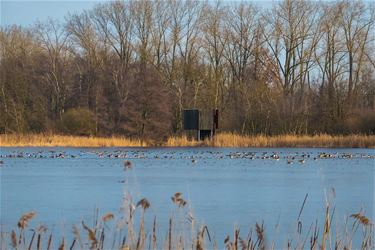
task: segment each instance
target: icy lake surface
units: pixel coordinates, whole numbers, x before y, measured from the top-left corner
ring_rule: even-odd
[[[2,163],[0,167],[1,221],[2,230],[8,231],[16,227],[17,222],[21,215],[28,211],[37,211],[37,216],[33,221],[34,225],[41,223],[46,224],[49,229],[61,233],[70,234],[72,224],[79,224],[83,220],[92,223],[95,209],[99,210],[99,216],[111,211],[117,216],[122,216],[120,211],[125,188],[131,193],[135,203],[140,199],[145,197],[152,203],[146,217],[149,224],[156,214],[159,229],[166,235],[169,216],[176,216],[176,206],[170,200],[174,193],[181,192],[193,211],[193,215],[197,222],[206,224],[220,244],[227,234],[233,235],[233,230],[236,225],[245,233],[258,222],[264,222],[267,234],[271,240],[284,243],[287,237],[294,237],[297,218],[306,193],[308,195],[301,217],[305,233],[312,222],[324,220],[325,206],[327,201],[335,207],[334,224],[342,225],[346,217],[361,210],[374,222],[374,188],[375,154],[374,149],[320,149],[302,148],[298,149],[210,148],[161,148],[153,149],[119,148],[101,149],[77,148],[1,148],[0,154]],[[132,170],[124,171],[124,160],[132,161]]]

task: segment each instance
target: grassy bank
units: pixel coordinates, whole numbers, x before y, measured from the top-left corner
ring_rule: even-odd
[[[77,147],[130,147],[147,146],[147,143],[143,142],[139,140],[133,140],[128,138],[120,137],[93,137],[75,136],[55,135],[33,134],[26,135],[22,134],[16,135],[10,134],[12,135],[0,135],[0,147],[25,147],[29,146],[42,147],[52,147],[56,146]]]
[[[340,135],[334,136],[325,134],[312,136],[308,135],[281,135],[275,136],[253,135],[241,135],[230,133],[220,133],[212,140],[208,140],[200,142],[188,140],[186,136],[176,137],[170,137],[162,146],[174,147],[199,146],[226,147],[324,147],[326,148],[335,147],[375,148],[375,135]],[[46,146],[47,147],[52,146],[83,147],[128,147],[153,146],[153,142],[148,142],[121,137],[93,137],[71,136],[55,135],[32,134],[28,135],[0,135],[0,147]]]
[[[170,138],[167,142],[167,146],[197,146],[230,147],[323,147],[327,148],[334,147],[344,147],[367,148],[375,148],[375,135],[349,135],[345,136],[341,135],[334,136],[325,134],[312,136],[308,135],[279,135],[275,136],[253,135],[255,136],[247,135],[241,135],[230,133],[220,133],[213,140],[209,140],[202,142],[188,141],[186,137],[180,137]]]

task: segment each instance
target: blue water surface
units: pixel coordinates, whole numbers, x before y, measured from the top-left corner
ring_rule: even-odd
[[[327,202],[334,211],[333,223],[341,227],[350,214],[361,212],[374,221],[374,189],[375,153],[373,149],[346,149],[276,148],[272,149],[244,148],[107,148],[101,149],[83,148],[1,148],[2,163],[0,168],[1,224],[3,232],[15,228],[20,215],[28,211],[37,211],[37,216],[33,221],[33,225],[44,224],[51,230],[63,235],[70,235],[72,224],[79,224],[82,220],[92,223],[96,209],[100,215],[111,212],[121,218],[121,209],[125,190],[131,194],[135,203],[140,199],[146,197],[152,204],[145,217],[149,226],[156,215],[159,231],[167,233],[168,219],[172,216],[187,224],[186,216],[190,212],[198,224],[205,224],[221,247],[227,234],[232,235],[234,228],[238,226],[245,235],[256,222],[264,223],[269,240],[285,246],[287,238],[295,236],[297,219],[306,194],[307,198],[300,219],[303,223],[303,232],[307,232],[311,224],[317,220],[323,224]],[[185,214],[181,215],[170,197],[177,192],[181,192],[188,203]],[[124,170],[124,160],[129,160],[132,164],[132,169]]]

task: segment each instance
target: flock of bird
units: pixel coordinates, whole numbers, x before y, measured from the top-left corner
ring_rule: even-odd
[[[130,149],[126,150],[116,150],[112,151],[106,150],[82,151],[70,151],[72,152],[50,150],[48,151],[27,152],[21,151],[14,151],[10,153],[0,154],[0,166],[4,164],[4,159],[15,158],[38,158],[42,159],[46,158],[53,159],[64,159],[69,158],[73,159],[78,158],[90,158],[94,157],[102,159],[123,159],[127,160],[136,159],[182,159],[189,160],[194,164],[200,160],[213,159],[235,159],[262,160],[271,160],[275,161],[284,160],[289,164],[298,163],[302,164],[309,160],[330,159],[375,159],[375,154],[363,153],[354,153],[336,152],[337,153],[317,152],[262,152],[242,151],[228,152],[228,150],[217,151],[207,150],[190,150],[186,152],[185,150],[155,150]]]

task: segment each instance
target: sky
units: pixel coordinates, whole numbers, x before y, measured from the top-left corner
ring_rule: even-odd
[[[65,16],[69,13],[79,13],[84,10],[92,8],[100,0],[83,0],[79,1],[69,0],[41,0],[43,1],[25,0],[22,1],[18,0],[0,0],[1,26],[13,25],[13,24],[25,26],[29,26],[33,24],[38,21],[45,21],[50,17],[63,21]]]
[[[65,16],[69,13],[79,13],[87,9],[91,9],[96,4],[100,2],[104,2],[109,0],[41,0],[37,1],[33,0],[0,0],[0,14],[1,26],[6,26],[15,24],[27,27],[38,21],[44,22],[49,17],[63,21]],[[269,5],[273,2],[278,0],[254,0],[252,1],[262,5]]]
[[[62,21],[64,21],[64,17],[71,13],[79,13],[87,9],[91,9],[96,3],[108,1],[110,0],[41,0],[37,1],[33,0],[0,0],[0,26],[6,26],[15,24],[27,27],[32,25],[39,21],[43,22],[48,19],[48,17]],[[280,0],[249,0],[264,7],[271,6],[272,3]],[[373,0],[365,0],[365,2],[370,2]]]

